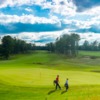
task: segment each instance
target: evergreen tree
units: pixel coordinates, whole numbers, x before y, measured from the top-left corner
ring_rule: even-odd
[[[10,55],[13,50],[13,38],[10,36],[4,36],[2,40],[2,56],[7,59],[8,59]]]

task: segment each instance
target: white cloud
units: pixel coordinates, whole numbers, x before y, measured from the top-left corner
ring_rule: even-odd
[[[17,22],[26,23],[32,23],[30,24],[39,23],[48,23],[53,24],[60,23],[60,20],[55,16],[51,16],[50,18],[40,17],[36,17],[32,15],[24,15],[20,16],[16,15],[8,15],[0,14],[0,22],[1,24],[14,23],[19,23]]]
[[[68,15],[66,18],[62,19],[64,23],[69,24],[73,25],[71,24],[74,23],[75,23],[76,27],[85,29],[89,28],[93,25],[100,26],[100,7],[94,7],[94,8],[84,11],[85,12],[76,13],[72,16],[71,14],[68,18]],[[72,11],[71,13],[73,13]]]
[[[30,5],[35,4],[40,5],[46,1],[47,0],[3,0],[5,1],[1,0],[0,1],[1,5],[0,3],[0,8],[7,7],[9,4],[10,7],[19,6],[26,5]]]
[[[41,33],[31,32],[32,33],[25,32],[17,34],[7,34],[5,35],[9,35],[13,37],[17,37],[16,38],[24,40],[29,43],[29,42],[33,42],[34,44],[34,41],[37,41],[43,39],[47,39],[51,38],[55,40],[56,40],[56,38],[61,36],[63,34],[68,33],[68,30],[66,29],[62,31],[50,32],[39,32]],[[45,45],[43,44],[48,43],[48,41],[47,41],[43,43],[39,42],[35,42],[37,44]],[[6,36],[4,35],[0,35],[0,37]]]
[[[60,14],[64,16],[69,15],[74,15],[76,10],[76,6],[73,4],[72,0],[70,0],[70,3],[69,0],[52,0],[52,2],[48,2],[45,0],[6,0],[3,2],[1,2],[0,7],[1,8],[9,6],[12,7],[16,6],[29,5],[38,5],[42,7],[42,9],[49,8],[51,11],[51,13],[55,13]],[[31,11],[31,9],[28,9],[26,8],[27,11]],[[60,3],[63,2],[63,4]]]
[[[81,33],[79,34],[81,39],[79,43],[79,44],[83,44],[86,39],[89,43],[92,43],[94,41],[98,41],[100,44],[100,34],[98,33],[99,34],[91,33],[83,33],[85,34]]]
[[[91,27],[92,25],[99,26],[100,26],[100,14],[99,16],[91,17],[88,19],[83,20],[85,19],[81,20],[72,18],[74,19],[63,19],[63,23],[71,25],[73,25],[73,23],[74,23],[76,27],[83,29],[87,29]],[[75,14],[78,16],[79,15],[80,17],[80,14]],[[84,13],[83,16],[85,16]],[[88,16],[90,16],[89,14]],[[82,16],[82,15],[81,14],[81,16]],[[87,15],[86,14],[86,16],[87,16]]]
[[[76,27],[77,26],[82,29],[86,29],[91,28],[92,25],[99,26],[100,24],[100,22],[96,19],[92,20],[94,19],[90,19],[89,21],[81,21],[75,20],[76,23]]]
[[[52,4],[51,2],[46,2],[41,5],[43,9],[48,8],[50,8],[51,12],[52,15],[54,13],[59,14],[63,16],[71,16],[75,15],[76,11],[76,7],[73,3],[72,0],[68,1],[70,0],[52,0]],[[60,3],[63,2],[63,4]]]
[[[33,10],[29,8],[24,9],[29,12],[33,12]]]
[[[96,6],[98,7],[94,7],[83,12],[80,14],[84,14],[94,16],[100,15],[100,6]]]
[[[68,29],[66,29],[62,31],[50,32],[43,32],[37,33],[33,32],[31,33],[25,32],[17,34],[5,34],[8,35],[9,35],[13,37],[17,37],[16,38],[24,40],[29,43],[32,42],[30,43],[35,43],[37,45],[44,45],[50,41],[42,42],[43,43],[39,42],[33,42],[36,41],[44,39],[48,39],[51,38],[55,40],[59,37],[64,34],[71,34]],[[75,33],[79,35],[80,35],[81,41],[80,39],[79,44],[83,44],[85,40],[88,40],[90,43],[96,40],[99,42],[100,42],[100,34],[90,33],[83,33],[85,34],[81,33]],[[1,35],[0,34],[1,39],[2,37],[6,35]]]
[[[100,7],[94,7],[94,8],[87,10],[81,13],[77,13],[77,15],[81,16],[80,15],[82,16],[87,16],[89,18],[87,19],[84,20],[84,19],[80,21],[79,20],[79,19],[73,21],[77,21],[76,22],[78,26],[78,27],[83,28],[88,28],[92,25],[95,25],[100,26]],[[84,18],[85,17],[83,17],[83,18]]]
[[[31,0],[5,0],[3,1],[5,2],[1,2],[0,7],[1,8],[7,7],[8,6],[12,7],[16,6],[20,6],[26,4],[30,4],[31,2]],[[1,1],[2,1],[4,0],[0,0]]]
[[[35,33],[35,32],[32,32],[32,33],[27,33],[28,32],[20,33],[20,34],[17,34],[17,37],[21,39],[29,40],[28,42],[33,40],[33,41],[36,41],[39,40],[43,38],[43,39],[46,39],[46,38],[52,38],[55,39],[58,37],[62,34],[62,31],[59,32],[58,30],[57,32],[40,32],[40,33]],[[29,39],[30,39],[30,40]]]

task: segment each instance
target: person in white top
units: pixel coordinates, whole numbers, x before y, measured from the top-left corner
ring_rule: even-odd
[[[66,89],[66,91],[67,91],[69,87],[68,83],[68,79],[67,77],[65,84],[64,85]]]

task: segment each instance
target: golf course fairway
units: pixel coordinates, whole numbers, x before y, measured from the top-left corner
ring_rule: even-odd
[[[94,60],[93,59],[80,57],[81,58],[72,58],[68,59],[64,56],[55,54],[49,53],[45,51],[39,51],[28,54],[22,54],[13,56],[8,60],[1,60],[0,63],[0,100],[100,100],[100,60],[99,58]],[[62,88],[60,91],[59,89],[55,91],[55,87],[53,83],[53,81],[56,77],[59,74],[60,84]],[[67,92],[65,90],[64,84],[66,80],[67,77],[69,80],[69,88]]]

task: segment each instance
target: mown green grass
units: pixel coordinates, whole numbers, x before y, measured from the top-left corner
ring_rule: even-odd
[[[85,56],[93,56],[100,57],[100,51],[80,51],[79,54]]]
[[[99,58],[94,60],[89,58],[82,57],[67,59],[67,57],[60,55],[52,54],[44,51],[35,52],[30,54],[28,54],[12,56],[10,60],[2,61],[0,61],[0,100],[99,100],[100,96],[100,73],[95,71],[97,71],[100,70],[100,60]],[[62,90],[59,90],[52,92],[55,88],[54,84],[53,86],[53,81],[55,78],[58,73],[60,76],[60,84],[62,88]],[[64,83],[67,77],[68,79],[69,77],[69,90],[66,92],[65,93]]]

